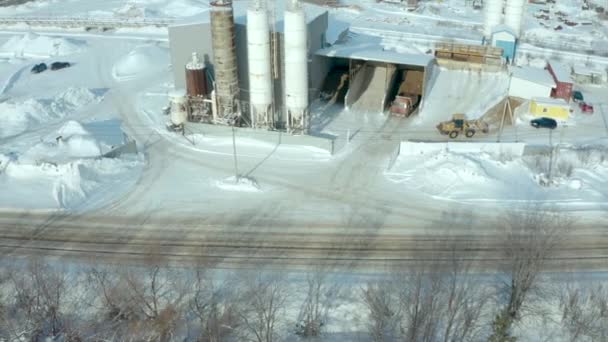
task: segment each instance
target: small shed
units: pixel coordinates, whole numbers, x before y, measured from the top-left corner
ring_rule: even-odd
[[[551,97],[564,99],[565,101],[569,102],[571,98],[573,89],[573,83],[571,75],[572,69],[568,66],[560,63],[552,62],[547,63],[547,69],[553,77],[556,85],[552,92]]]
[[[546,98],[533,98],[530,103],[530,107],[529,111],[533,116],[538,117],[547,117],[562,121],[568,121],[571,109],[569,105],[566,101],[562,99]]]
[[[601,70],[589,68],[581,65],[575,65],[573,68],[573,76],[575,81],[580,84],[602,84],[606,76],[606,72]]]
[[[500,25],[495,27],[492,34],[492,46],[504,49],[503,50],[502,58],[506,58],[507,62],[512,62],[515,56],[516,51],[517,37],[515,33],[512,29],[505,25]]]
[[[525,99],[531,99],[537,97],[550,97],[552,91],[556,86],[552,76],[547,70],[543,69],[525,66],[527,67],[515,67],[511,69],[512,71],[511,79],[509,89],[509,96]]]

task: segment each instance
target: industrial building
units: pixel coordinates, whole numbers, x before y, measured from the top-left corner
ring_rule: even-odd
[[[576,82],[580,84],[601,84],[605,81],[606,77],[606,72],[598,69],[595,69],[580,65],[575,65],[573,68],[573,77]]]
[[[551,74],[545,69],[530,67],[514,67],[512,71],[511,79],[509,87],[509,96],[523,99],[542,98],[546,98],[550,97],[553,89],[557,86]]]
[[[492,35],[491,41],[492,41],[491,45],[495,47],[501,48],[503,52],[502,56],[508,63],[513,61],[515,56],[516,50],[517,37],[515,33],[512,29],[505,25],[499,25],[494,28]]]
[[[567,102],[563,99],[541,98],[533,98],[530,103],[529,111],[533,116],[538,117],[547,117],[555,119],[561,121],[568,121],[571,109]]]
[[[330,47],[317,51],[316,55],[326,58],[326,63],[332,68],[324,86],[324,93],[333,98],[335,102],[343,103],[347,109],[369,112],[384,112],[397,95],[412,95],[418,97],[421,108],[424,103],[424,96],[429,87],[435,61],[433,55],[399,53],[395,51],[383,49],[381,45],[370,37],[350,33],[343,35],[342,39]]]
[[[511,0],[507,1],[501,0],[486,0],[484,3],[484,35],[483,42],[498,48],[502,49],[504,58],[509,62],[513,62],[515,56],[518,40],[522,32],[523,17],[526,9],[527,0]]]
[[[557,86],[552,91],[551,97],[556,98],[560,98],[568,102],[570,101],[572,95],[573,87],[573,83],[571,75],[571,67],[555,62],[551,62],[547,64],[547,69],[552,76]]]

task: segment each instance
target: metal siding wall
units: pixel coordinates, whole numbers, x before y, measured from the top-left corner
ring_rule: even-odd
[[[326,11],[308,24],[309,46],[309,54],[312,58],[309,64],[309,85],[310,89],[309,98],[311,102],[319,95],[325,79],[331,68],[331,60],[332,59],[316,55],[315,52],[323,48],[323,45],[328,27],[328,13]]]
[[[169,37],[171,60],[174,77],[175,88],[186,88],[185,70],[185,66],[190,60],[192,56],[192,52],[198,52],[208,68],[213,59],[213,50],[211,46],[211,41],[210,24],[206,23],[169,27]]]
[[[503,48],[503,57],[509,59],[509,61],[512,61],[515,54],[515,42],[499,40],[496,41],[496,46],[502,48]]]

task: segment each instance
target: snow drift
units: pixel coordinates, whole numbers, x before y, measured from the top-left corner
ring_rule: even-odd
[[[167,50],[154,45],[147,45],[138,47],[118,60],[113,67],[112,72],[113,77],[119,81],[125,81],[137,78],[144,75],[148,75],[153,71],[161,71],[166,69],[169,62],[169,58]]]
[[[49,124],[66,117],[74,113],[81,108],[100,100],[100,98],[89,90],[85,88],[68,88],[67,90],[50,99],[38,99],[30,98],[22,100],[14,99],[0,103],[0,120],[3,124],[0,127],[0,138],[4,138],[14,136],[35,128],[43,124]]]
[[[86,43],[82,41],[72,39],[55,37],[43,36],[33,33],[29,33],[21,36],[15,36],[10,39],[0,47],[0,56],[5,57],[48,58],[52,57],[73,55],[84,51],[86,47]]]
[[[445,149],[435,150],[425,147],[421,153],[412,153],[408,151],[403,155],[399,156],[391,170],[385,173],[388,180],[401,186],[404,191],[416,190],[437,198],[470,202],[476,202],[545,200],[549,197],[552,201],[593,205],[608,201],[608,188],[606,178],[608,171],[608,154],[603,147],[565,149],[559,152],[552,160],[548,154],[536,154],[519,157],[511,154],[467,153],[450,152]],[[546,180],[548,171],[551,173],[551,183]]]
[[[138,156],[128,156],[115,159],[101,158],[102,151],[107,151],[111,148],[103,144],[77,121],[69,121],[42,140],[21,153],[15,153],[10,156],[0,154],[0,187],[7,190],[0,194],[0,207],[24,207],[36,209],[73,209],[97,198],[106,196],[117,189],[111,184],[119,184],[121,189],[129,188],[124,183],[135,182],[142,165],[142,159]]]

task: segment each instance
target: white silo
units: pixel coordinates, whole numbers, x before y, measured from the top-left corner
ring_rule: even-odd
[[[485,0],[484,3],[484,34],[487,39],[490,39],[493,31],[496,26],[502,24],[504,0]]]
[[[505,25],[512,29],[517,37],[521,36],[522,25],[525,8],[526,0],[509,0],[506,5],[505,12]]]
[[[273,127],[273,121],[272,106],[273,100],[271,65],[270,40],[268,13],[264,1],[256,1],[253,7],[247,10],[247,33],[248,55],[250,105],[251,118],[253,127]]]
[[[286,115],[286,121],[287,129],[292,132],[304,132],[306,129],[306,124],[309,101],[308,86],[308,72],[307,27],[305,14],[299,2],[295,0],[288,7],[284,14],[284,61],[285,67],[284,80]]]

